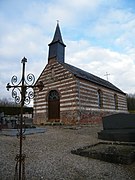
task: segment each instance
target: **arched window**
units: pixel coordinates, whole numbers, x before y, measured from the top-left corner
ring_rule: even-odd
[[[51,100],[59,100],[59,94],[56,90],[52,90],[49,92],[49,96],[48,99]]]
[[[101,90],[99,89],[97,93],[98,95],[98,106],[99,108],[103,108],[103,94]]]
[[[114,100],[115,106],[115,110],[118,110],[118,98],[117,94],[114,94]]]

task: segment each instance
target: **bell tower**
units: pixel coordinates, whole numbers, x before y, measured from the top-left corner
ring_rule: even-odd
[[[64,63],[65,52],[65,48],[66,46],[63,42],[60,30],[59,24],[57,21],[57,24],[54,36],[52,42],[48,45],[49,47],[48,64],[50,60],[50,59],[54,58],[58,61]]]

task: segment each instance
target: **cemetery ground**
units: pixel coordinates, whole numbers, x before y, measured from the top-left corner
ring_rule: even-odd
[[[71,153],[71,149],[72,150],[97,143],[102,141],[97,138],[97,134],[102,128],[101,124],[98,126],[72,126],[74,127],[66,126],[45,126],[45,132],[36,134],[26,135],[26,138],[23,142],[23,152],[26,154],[25,167],[26,180],[80,180],[135,180],[135,162],[129,165],[117,164],[106,162],[90,158],[77,155]],[[0,180],[10,180],[14,179],[15,165],[15,157],[19,150],[19,139],[15,136],[10,136],[0,135]]]

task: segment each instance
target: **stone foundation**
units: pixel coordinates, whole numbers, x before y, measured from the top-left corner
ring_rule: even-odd
[[[71,125],[69,124],[74,125],[78,123],[79,115],[78,111],[76,110],[72,111],[62,111],[60,114],[61,118],[60,122],[64,123],[62,124]]]
[[[60,123],[61,122],[64,124],[72,124],[70,125],[77,124],[101,124],[102,122],[102,117],[112,114],[116,113],[114,112],[107,112],[102,110],[100,111],[80,111],[82,112],[75,110],[73,111],[67,111],[61,112],[61,119]]]
[[[36,114],[36,117],[34,114],[34,118],[33,123],[36,124],[48,124],[49,122],[51,123],[55,122],[59,122],[66,125],[70,125],[85,124],[101,124],[102,122],[102,118],[105,116],[117,113],[115,111],[113,112],[106,111],[102,110],[96,111],[84,111],[86,110],[79,112],[81,111],[75,110],[67,110],[69,111],[64,111],[60,112],[60,119],[54,119],[48,120],[47,114],[45,113],[40,113]]]
[[[33,120],[33,124],[35,124],[40,125],[45,124],[46,121],[44,120],[46,119],[45,116],[46,118],[45,113],[37,113],[36,115],[34,114]]]
[[[101,110],[97,111],[81,111],[80,114],[80,119],[79,123],[82,124],[101,124],[102,123],[102,119],[104,116],[112,114],[112,112],[108,112]]]

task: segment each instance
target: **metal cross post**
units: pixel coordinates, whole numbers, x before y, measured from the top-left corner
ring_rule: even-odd
[[[27,61],[28,60],[24,57],[21,62],[23,64],[22,77],[19,83],[17,81],[17,76],[13,76],[11,79],[11,81],[12,85],[11,86],[9,82],[6,87],[9,92],[10,87],[11,88],[13,88],[12,91],[12,96],[15,100],[15,102],[21,104],[20,121],[20,123],[18,127],[18,131],[17,138],[18,136],[20,140],[19,149],[19,154],[17,154],[15,159],[17,162],[16,161],[15,175],[15,179],[20,180],[25,180],[25,154],[22,153],[22,141],[24,137],[25,129],[25,123],[23,119],[23,110],[24,104],[29,104],[31,100],[32,99],[34,98],[34,94],[33,89],[30,88],[38,87],[40,91],[42,90],[44,86],[42,82],[41,81],[36,85],[34,85],[35,81],[35,78],[33,74],[28,74],[27,77],[27,81],[25,78],[25,64]],[[19,176],[18,173],[18,163],[19,165]],[[21,95],[21,99],[20,97]]]
[[[107,82],[109,80],[108,77],[110,74],[106,72],[106,73],[107,74],[103,75],[107,77]]]

